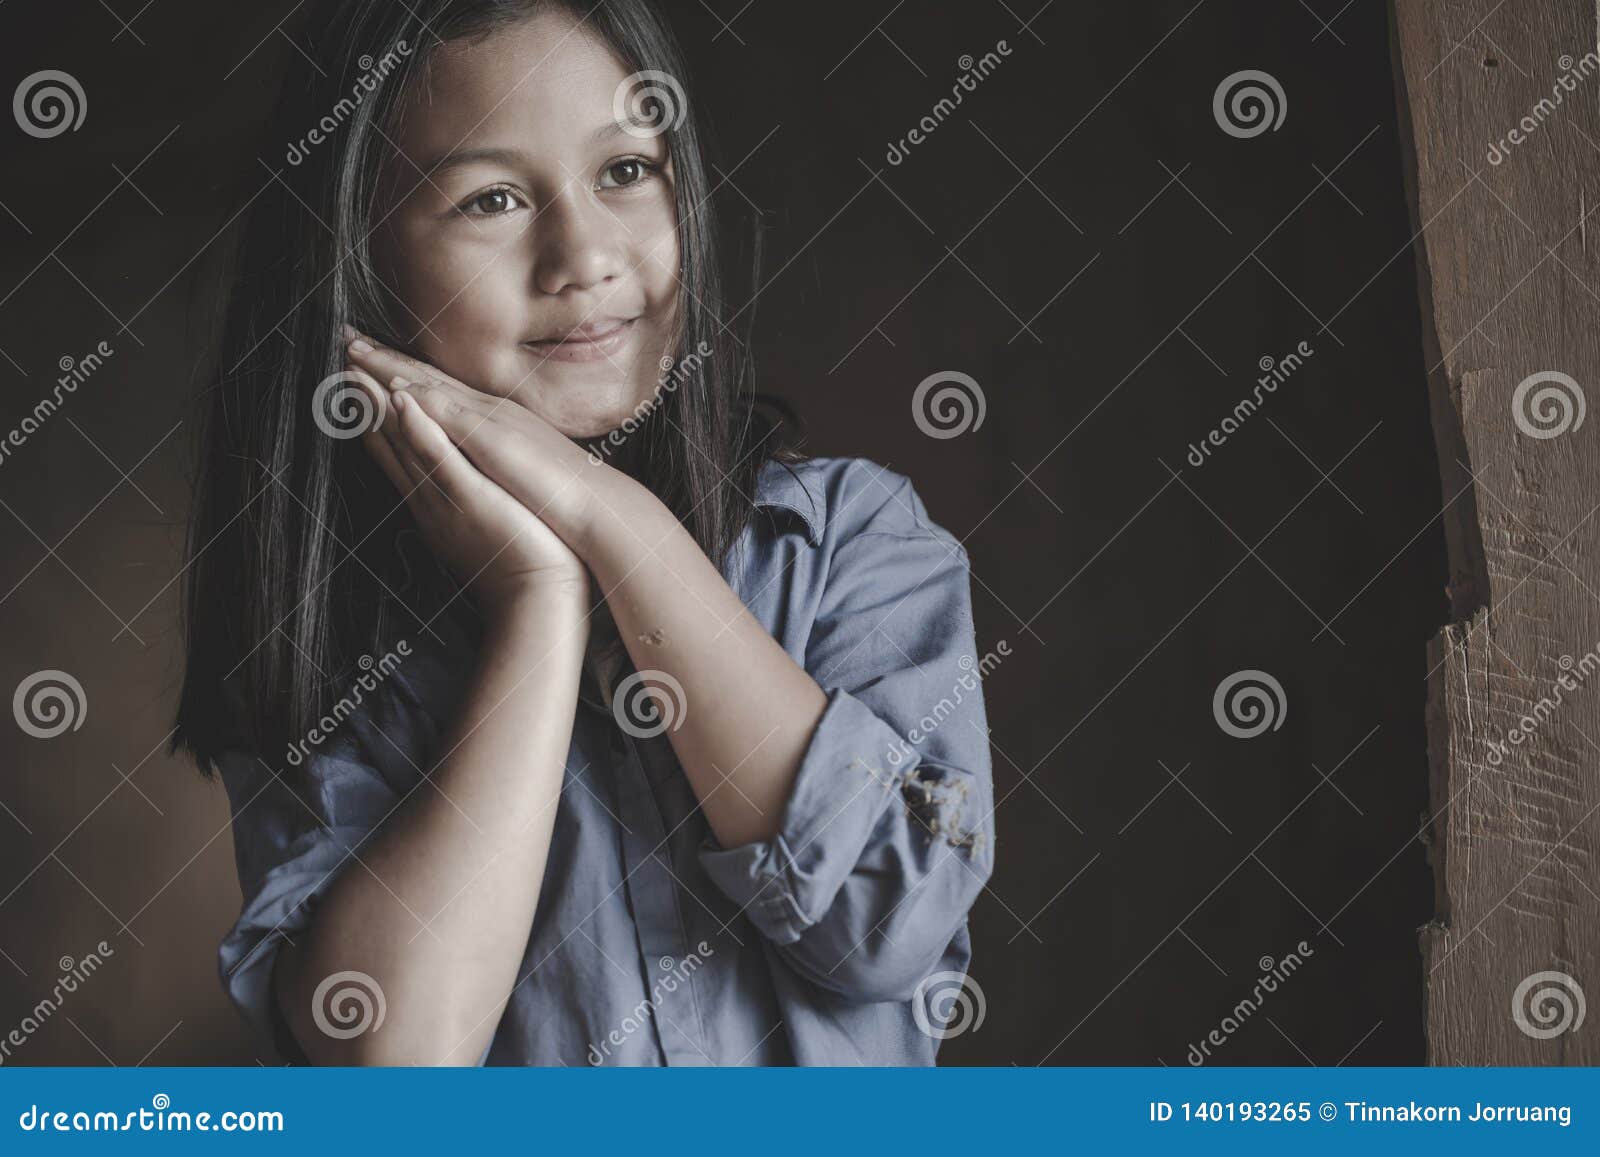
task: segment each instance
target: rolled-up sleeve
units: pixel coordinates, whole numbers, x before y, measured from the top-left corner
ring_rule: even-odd
[[[778,832],[772,839],[727,850],[708,840],[700,858],[709,875],[800,974],[847,998],[871,1001],[911,999],[918,984],[937,970],[965,967],[966,914],[992,872],[994,851],[992,782],[982,680],[993,662],[976,654],[968,557],[958,542],[930,524],[910,484],[902,480],[901,490],[835,551],[806,650],[805,668],[829,695],[801,762]]]
[[[271,1044],[287,1059],[304,1063],[306,1058],[289,1030],[273,995],[272,972],[283,941],[296,941],[309,925],[316,903],[354,858],[353,852],[396,803],[396,794],[379,773],[350,753],[336,750],[311,754],[299,768],[280,773],[253,752],[226,752],[216,762],[230,799],[236,863],[243,899],[240,915],[220,944],[218,966],[224,990],[262,1040]]]

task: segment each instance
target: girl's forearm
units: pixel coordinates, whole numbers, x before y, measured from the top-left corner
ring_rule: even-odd
[[[797,665],[751,614],[675,516],[649,490],[619,472],[607,470],[593,484],[587,526],[568,529],[568,541],[595,575],[637,671],[664,671],[683,688],[685,709],[666,733],[719,841],[728,848],[775,835],[801,760],[826,703],[826,694],[803,668]]]
[[[576,584],[559,584],[495,617],[487,627],[483,655],[452,730],[444,737],[431,777],[362,845],[321,901],[309,931],[297,947],[286,946],[277,963],[275,989],[290,1026],[310,1059],[321,1064],[475,1064],[491,1039],[523,958],[548,854],[576,708],[578,680],[588,633],[588,590]],[[319,1030],[313,1015],[313,993],[324,977],[346,969],[368,973],[382,988],[387,1009],[381,1030],[340,1041]]]

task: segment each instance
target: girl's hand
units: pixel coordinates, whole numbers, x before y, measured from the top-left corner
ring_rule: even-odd
[[[387,397],[376,381],[366,378],[361,385],[377,394],[379,423],[362,435],[365,445],[406,500],[427,546],[458,576],[489,616],[505,613],[521,600],[553,585],[572,586],[587,594],[589,572],[555,532],[516,499],[474,467],[419,404],[403,390]]]
[[[418,360],[379,345],[347,326],[348,356],[355,366],[387,386],[391,402],[404,394],[463,454],[469,464],[532,512],[567,543],[582,551],[595,509],[605,506],[596,496],[613,470],[593,463],[589,454],[541,417],[510,399],[485,394]]]

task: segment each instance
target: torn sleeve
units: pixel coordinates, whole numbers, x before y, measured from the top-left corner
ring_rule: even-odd
[[[724,850],[708,838],[700,859],[713,880],[796,970],[815,983],[848,998],[867,1001],[910,999],[917,985],[936,970],[965,966],[966,914],[992,872],[994,845],[989,744],[970,600],[970,574],[966,552],[950,536],[914,525],[890,531],[868,527],[838,548],[807,649],[805,667],[829,696],[801,762],[777,834],[771,839]]]

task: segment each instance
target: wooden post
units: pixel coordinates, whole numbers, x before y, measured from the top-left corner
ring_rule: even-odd
[[[1422,929],[1429,1061],[1435,1064],[1600,1064],[1600,993],[1600,543],[1600,416],[1585,412],[1600,401],[1600,159],[1600,53],[1595,0],[1393,0],[1396,87],[1418,266],[1430,403],[1441,470],[1453,620],[1428,645],[1427,717],[1433,802],[1429,838],[1437,884],[1437,917]]]

